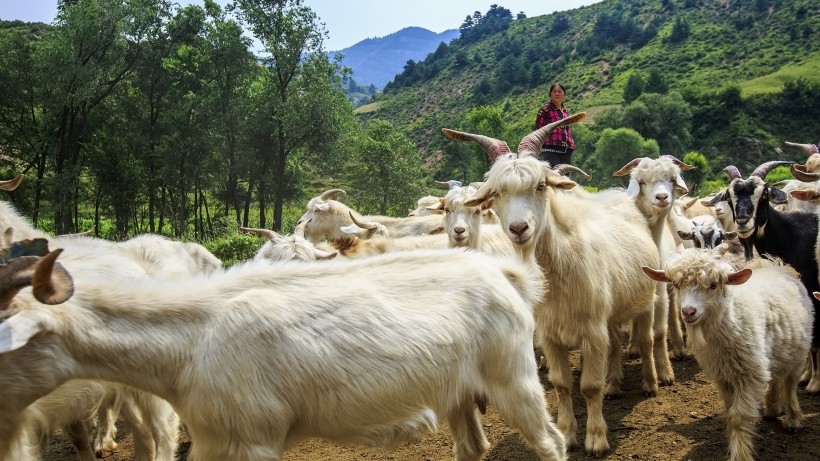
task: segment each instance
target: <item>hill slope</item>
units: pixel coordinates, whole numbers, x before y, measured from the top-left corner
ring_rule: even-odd
[[[428,155],[443,144],[439,131],[442,126],[456,127],[463,123],[466,112],[482,105],[503,106],[507,124],[530,128],[536,111],[546,98],[548,86],[555,81],[564,82],[568,92],[567,102],[574,111],[591,110],[622,103],[623,90],[630,75],[637,72],[645,78],[650,71],[659,71],[671,89],[686,94],[700,94],[734,85],[741,87],[744,97],[780,90],[785,79],[801,77],[817,82],[820,78],[816,70],[820,65],[820,33],[810,21],[820,13],[816,0],[605,0],[599,3],[555,14],[512,20],[505,29],[469,41],[462,36],[397,77],[373,103],[357,109],[363,118],[384,118],[405,131]]]

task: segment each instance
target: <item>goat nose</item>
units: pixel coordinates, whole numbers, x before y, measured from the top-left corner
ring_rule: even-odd
[[[696,313],[696,309],[693,307],[685,307],[683,308],[682,309],[682,313],[683,315],[688,317],[693,315]]]
[[[668,194],[664,192],[665,193],[660,193],[656,194],[656,198],[657,200],[664,201],[668,199]]]
[[[453,229],[456,234],[462,234],[465,232],[465,228],[463,227],[454,227],[454,229]]]
[[[509,226],[509,230],[513,233],[517,235],[521,235],[522,234],[528,230],[528,225],[527,223],[522,221],[523,222],[519,222],[511,223]]]

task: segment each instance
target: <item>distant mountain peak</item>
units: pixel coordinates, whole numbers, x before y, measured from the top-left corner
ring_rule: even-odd
[[[343,56],[342,64],[353,69],[353,78],[358,85],[373,85],[380,90],[398,74],[402,72],[408,60],[421,61],[437,49],[442,42],[447,43],[459,36],[460,32],[456,29],[447,30],[441,33],[436,33],[421,27],[407,27],[383,37],[368,38],[342,50],[327,52],[331,56],[340,52]]]

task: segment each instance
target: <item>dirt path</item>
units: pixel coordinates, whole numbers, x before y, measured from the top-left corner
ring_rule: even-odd
[[[645,398],[640,391],[640,361],[628,361],[625,366],[624,396],[604,402],[604,416],[609,428],[609,440],[612,450],[605,460],[691,460],[696,461],[726,459],[725,425],[721,417],[722,410],[713,385],[706,380],[694,358],[673,363],[678,383],[670,387],[662,387],[657,397]],[[358,460],[436,461],[452,459],[450,434],[446,422],[436,434],[427,435],[415,443],[402,445],[392,451],[358,446],[341,446],[321,440],[308,440],[294,447],[285,454],[285,461],[349,461]],[[788,434],[778,421],[760,421],[755,442],[759,460],[815,461],[820,459],[820,396],[811,396],[800,390],[799,400],[806,418],[805,427],[796,434]],[[516,431],[507,426],[491,406],[483,419],[484,429],[492,445],[485,461],[537,461],[536,457]],[[43,460],[48,461],[76,461],[69,446],[58,434]],[[130,436],[122,430],[119,437],[120,446],[115,454],[105,459],[109,461],[133,460]],[[576,372],[576,389],[573,395],[579,426],[579,441],[583,444],[586,413],[582,398],[578,392]],[[555,395],[543,372],[541,377],[547,392],[551,414],[555,414]],[[185,460],[190,442],[182,433],[177,460]],[[593,459],[586,456],[581,448],[570,452],[569,460]],[[577,365],[577,356],[573,356],[573,363]]]

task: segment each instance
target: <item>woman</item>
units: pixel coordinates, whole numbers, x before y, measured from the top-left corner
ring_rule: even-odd
[[[546,139],[542,147],[539,158],[547,161],[553,166],[560,164],[571,164],[571,155],[575,148],[575,143],[571,135],[570,126],[555,128]],[[565,89],[563,85],[559,83],[553,83],[550,88],[550,101],[544,104],[540,109],[537,115],[535,123],[535,130],[550,123],[560,120],[569,116],[569,110],[563,103],[565,96]]]

